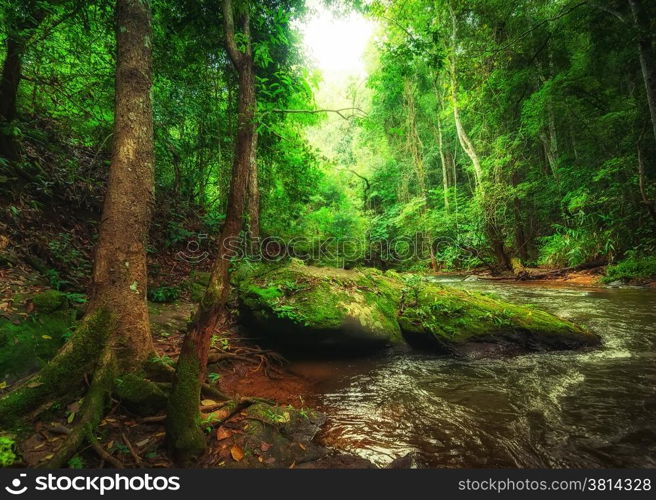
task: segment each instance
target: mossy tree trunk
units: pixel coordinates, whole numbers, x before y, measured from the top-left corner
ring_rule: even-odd
[[[184,339],[176,371],[176,376],[169,400],[167,423],[167,437],[168,445],[178,464],[187,465],[206,448],[206,440],[200,425],[199,403],[201,387],[204,380],[211,338],[224,312],[230,290],[229,277],[230,259],[235,256],[231,247],[239,237],[242,229],[248,191],[249,173],[252,165],[255,130],[254,122],[256,103],[254,69],[250,33],[249,2],[240,2],[237,9],[233,7],[231,0],[223,0],[223,6],[227,51],[238,74],[239,92],[237,133],[226,217],[218,242],[218,254],[212,268],[209,283],[198,309]],[[243,51],[238,48],[235,33],[235,18],[239,21],[241,29],[240,35],[244,42]]]
[[[116,0],[117,64],[114,139],[107,191],[103,208],[99,239],[95,254],[91,296],[85,316],[71,339],[43,370],[0,400],[0,423],[9,425],[23,414],[54,398],[67,394],[82,381],[85,375],[92,374],[90,386],[72,432],[56,454],[46,465],[56,467],[63,466],[85,439],[93,439],[92,433],[101,418],[115,379],[121,373],[138,371],[154,351],[149,326],[146,299],[146,240],[150,222],[153,179],[153,140],[151,92],[151,17],[149,3],[141,0]]]

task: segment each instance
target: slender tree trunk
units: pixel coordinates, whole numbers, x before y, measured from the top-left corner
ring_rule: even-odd
[[[504,249],[503,238],[496,223],[489,219],[494,217],[494,208],[489,206],[483,183],[483,174],[478,154],[462,123],[458,102],[457,87],[457,72],[456,55],[457,27],[455,13],[451,10],[452,29],[451,38],[450,76],[451,82],[451,95],[454,120],[460,145],[470,159],[473,167],[476,190],[479,194],[483,210],[485,231],[497,263],[503,269],[510,269],[510,260]]]
[[[639,54],[641,67],[652,124],[655,141],[656,139],[656,59],[654,55],[653,40],[653,34],[650,27],[650,20],[643,9],[641,0],[628,0],[630,6],[635,28],[638,32],[638,36]]]
[[[424,165],[423,154],[423,145],[417,129],[417,121],[415,99],[414,94],[415,88],[410,80],[406,79],[404,87],[406,104],[408,114],[407,118],[408,124],[408,130],[407,143],[412,157],[416,175],[421,195],[424,200],[423,215],[429,211],[430,199],[428,194],[427,179]],[[429,229],[426,233],[429,245],[429,252],[431,263],[431,267],[435,272],[439,269],[434,251],[432,233]]]
[[[257,133],[255,130],[253,137],[253,142],[251,152],[251,163],[249,175],[248,196],[248,210],[247,208],[249,223],[249,237],[252,242],[257,242],[260,236],[260,197],[258,177],[257,158]]]
[[[246,41],[245,51],[241,52],[237,46],[234,25],[235,14],[231,0],[223,0],[223,7],[227,50],[237,72],[239,81],[239,94],[237,132],[226,218],[218,242],[218,254],[212,268],[209,283],[198,309],[184,339],[176,371],[176,377],[169,400],[167,423],[167,438],[169,447],[178,463],[185,465],[202,453],[206,446],[205,436],[200,426],[199,402],[201,386],[204,380],[211,338],[224,312],[230,289],[229,275],[230,259],[235,255],[232,246],[242,230],[255,132],[254,120],[256,104],[254,70],[250,40],[250,23],[247,3],[241,6],[247,8],[240,12],[243,36]]]
[[[437,122],[437,135],[439,152],[442,175],[443,189],[444,207],[447,214],[449,213],[449,179],[448,168],[444,148],[441,119],[438,115]]]

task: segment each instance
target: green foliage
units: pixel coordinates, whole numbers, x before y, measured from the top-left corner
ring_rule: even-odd
[[[15,451],[16,443],[11,437],[5,436],[0,436],[0,467],[9,467],[13,465],[18,459]]]
[[[602,280],[607,283],[615,281],[648,280],[656,279],[656,257],[652,256],[648,257],[640,257],[632,255],[615,264],[608,266],[606,274]]]
[[[87,467],[86,462],[83,457],[77,455],[68,460],[68,467],[72,469],[83,469]]]
[[[151,302],[160,303],[169,303],[174,302],[180,298],[181,292],[180,288],[177,286],[162,286],[158,287],[148,288],[148,298]]]

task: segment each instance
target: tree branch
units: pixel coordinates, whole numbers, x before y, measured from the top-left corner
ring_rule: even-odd
[[[223,0],[224,25],[227,51],[230,58],[235,66],[239,66],[243,60],[243,55],[238,49],[235,38],[234,15],[232,0]]]

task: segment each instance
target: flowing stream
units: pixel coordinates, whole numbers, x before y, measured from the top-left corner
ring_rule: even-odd
[[[491,292],[508,301],[531,304],[591,328],[603,338],[604,346],[589,352],[561,352],[518,356],[513,358],[466,361],[450,359],[408,350],[391,351],[372,358],[334,361],[296,362],[292,368],[299,373],[319,381],[316,386],[317,397],[329,420],[321,437],[327,445],[362,456],[381,466],[409,452],[416,452],[420,463],[430,467],[524,467],[528,468],[623,467],[656,467],[656,289],[570,288],[459,281],[448,284],[474,290]]]

